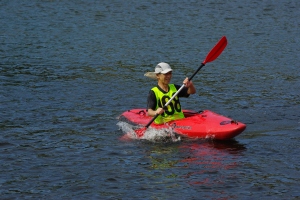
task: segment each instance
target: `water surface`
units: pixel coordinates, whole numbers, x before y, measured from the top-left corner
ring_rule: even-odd
[[[279,2],[263,1],[246,2],[242,1],[124,1],[116,0],[104,2],[92,0],[84,1],[49,1],[45,0],[29,1],[4,0],[0,2],[0,153],[0,195],[5,199],[208,199],[299,199],[298,184],[300,180],[299,163],[300,122],[299,101],[300,82],[299,75],[299,31],[300,3],[295,0],[284,0]],[[120,139],[124,134],[117,125],[117,117],[125,110],[145,107],[148,91],[156,82],[143,76],[144,72],[151,71],[158,62],[168,62],[174,69],[173,82],[179,84],[196,70],[211,48],[224,34],[228,40],[228,46],[217,60],[207,64],[193,80],[198,93],[180,102],[185,109],[201,110],[208,109],[246,123],[248,128],[233,141],[223,142],[202,140],[173,142],[125,141]]]

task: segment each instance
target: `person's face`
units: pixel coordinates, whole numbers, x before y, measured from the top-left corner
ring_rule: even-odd
[[[159,81],[164,84],[169,84],[171,80],[172,76],[172,71],[169,72],[165,74],[158,74],[158,81]]]

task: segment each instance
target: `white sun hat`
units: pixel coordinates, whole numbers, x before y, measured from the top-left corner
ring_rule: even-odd
[[[155,68],[155,72],[153,73],[158,74],[160,73],[165,74],[171,71],[172,71],[172,69],[168,63],[162,62],[158,64],[157,65]]]

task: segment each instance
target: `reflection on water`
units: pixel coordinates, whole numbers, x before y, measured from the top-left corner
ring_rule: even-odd
[[[244,145],[234,140],[224,141],[200,140],[184,141],[173,143],[155,143],[148,141],[141,141],[145,144],[147,144],[148,149],[146,153],[150,161],[149,166],[151,170],[166,170],[170,171],[164,177],[182,181],[190,185],[198,185],[211,186],[215,184],[223,184],[229,181],[233,175],[232,170],[239,167],[239,159],[247,149]]]
[[[199,143],[192,143],[184,144],[180,146],[180,150],[188,154],[188,156],[181,160],[185,167],[193,169],[191,172],[187,173],[184,178],[188,180],[189,184],[199,184],[208,186],[210,185],[224,183],[231,175],[225,171],[236,168],[239,164],[238,163],[238,159],[246,149],[246,147],[234,140],[229,141],[206,141]],[[212,177],[211,174],[216,174]]]

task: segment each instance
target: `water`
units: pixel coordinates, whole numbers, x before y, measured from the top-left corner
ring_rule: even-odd
[[[295,0],[269,1],[158,1],[123,1],[115,0],[104,2],[92,0],[84,1],[30,1],[2,0],[0,4],[0,59],[0,193],[2,199],[206,199],[300,199],[298,186],[300,178],[299,165],[300,96],[299,61],[299,32],[300,2]],[[228,40],[228,46],[217,60],[208,64],[192,79],[197,88],[197,94],[181,101],[184,108],[198,110],[208,109],[246,123],[248,129],[232,141],[223,142],[200,140],[193,141],[183,140],[179,141],[155,142],[147,140],[122,140],[123,132],[119,130],[117,117],[125,110],[145,107],[148,90],[154,85],[154,81],[143,76],[145,72],[153,70],[156,63],[163,61],[170,63],[174,70],[173,82],[181,84],[185,76],[190,76],[198,67],[212,47],[224,34]]]

